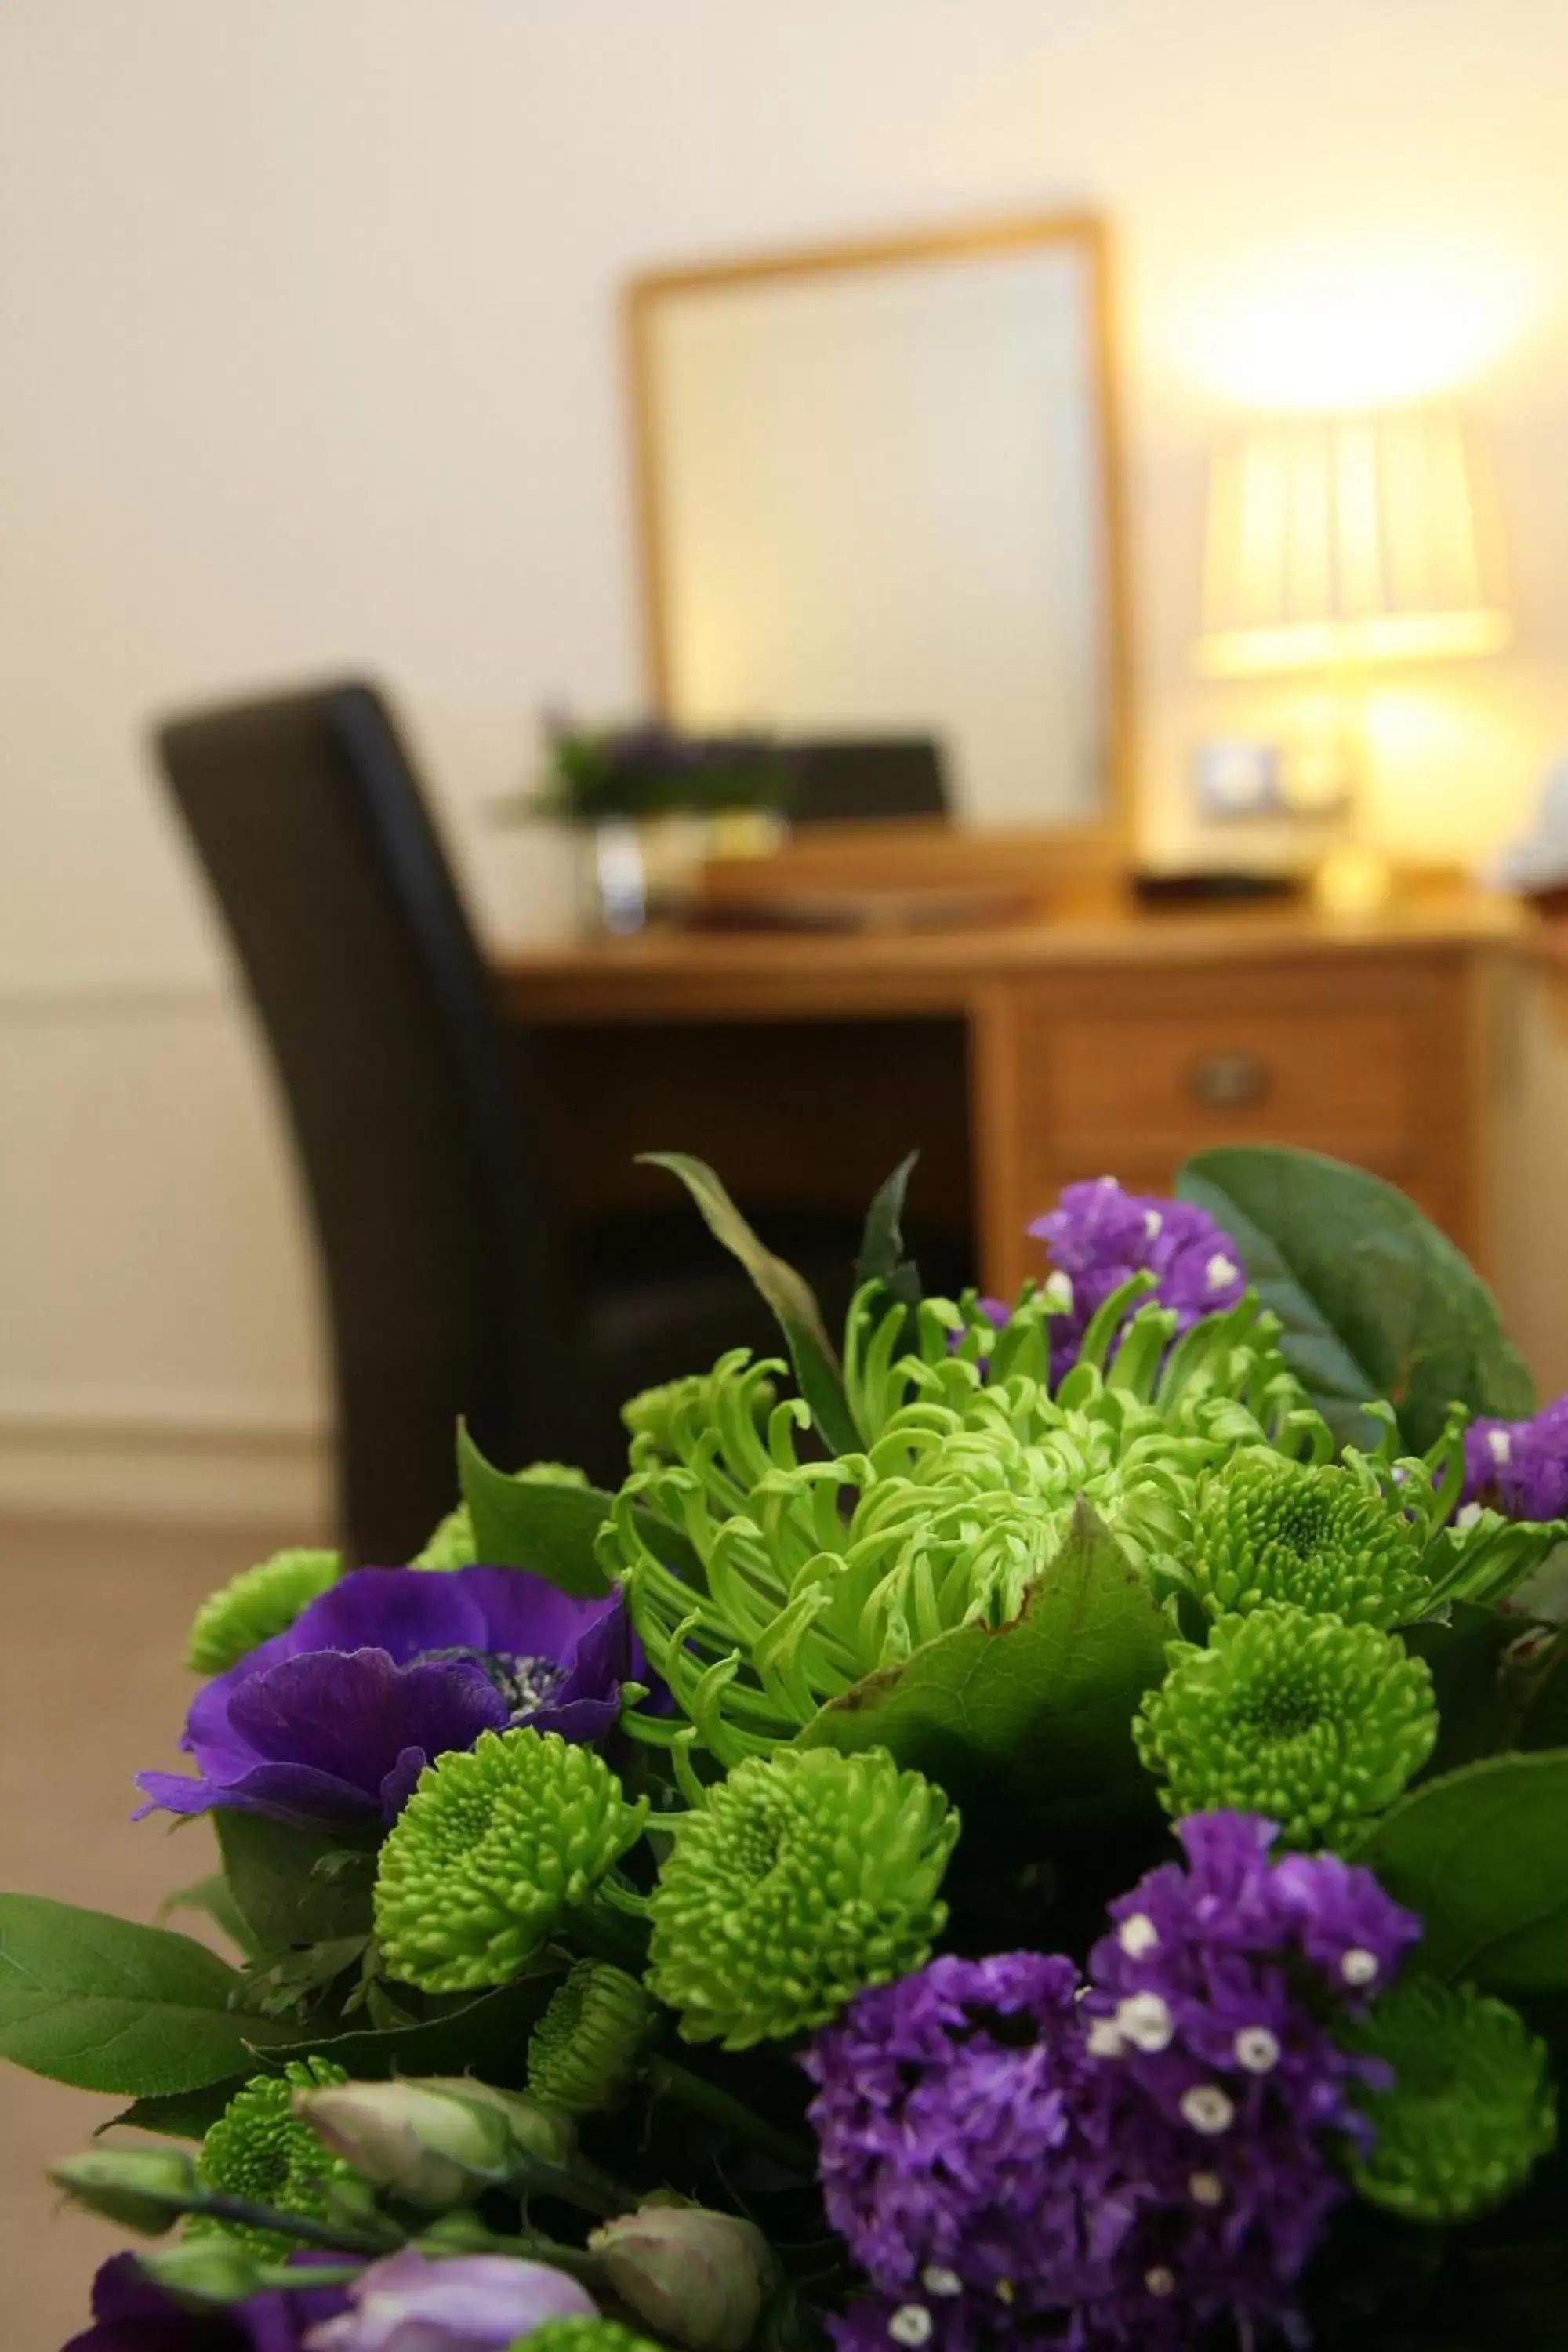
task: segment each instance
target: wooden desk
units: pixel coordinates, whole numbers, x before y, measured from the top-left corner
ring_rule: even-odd
[[[658,1179],[628,1164],[637,1150],[685,1147],[712,1160],[739,1196],[854,1208],[912,1143],[923,1150],[917,1200],[927,1214],[970,1226],[986,1286],[1009,1293],[1039,1261],[1023,1229],[1068,1181],[1112,1171],[1136,1189],[1167,1190],[1179,1160],[1200,1147],[1232,1141],[1284,1141],[1339,1154],[1398,1181],[1472,1255],[1484,1255],[1493,978],[1524,921],[1511,900],[1453,888],[1415,897],[1367,921],[1329,920],[1307,907],[1147,913],[1109,901],[1013,928],[879,935],[661,932],[551,948],[507,961],[498,974],[510,1016],[539,1034],[558,1149],[584,1210],[646,1201]]]

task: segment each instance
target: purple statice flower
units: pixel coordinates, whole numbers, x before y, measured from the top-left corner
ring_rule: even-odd
[[[586,1744],[607,1738],[618,1717],[620,1684],[636,1671],[637,1657],[621,1593],[598,1601],[576,1601],[540,1577],[514,1569],[474,1566],[439,1575],[405,1568],[365,1568],[351,1573],[313,1601],[289,1629],[263,1643],[203,1688],[191,1706],[181,1746],[195,1759],[199,1777],[149,1770],[137,1776],[148,1805],[183,1815],[228,1806],[309,1825],[391,1822],[428,1761],[444,1751],[471,1748],[483,1731],[525,1723]]]
[[[1154,1275],[1158,1286],[1140,1303],[1154,1303],[1176,1314],[1178,1333],[1206,1315],[1237,1304],[1247,1286],[1238,1246],[1207,1213],[1193,1203],[1153,1195],[1129,1194],[1112,1176],[1066,1186],[1056,1208],[1028,1225],[1028,1234],[1045,1243],[1053,1265],[1045,1288],[1064,1310],[1051,1321],[1053,1379],[1059,1379],[1076,1360],[1089,1321],[1102,1302],[1140,1271]]]
[[[94,2280],[91,2300],[93,2325],[71,2339],[63,2352],[301,2352],[309,2328],[335,2317],[348,2307],[348,2295],[341,2286],[259,2294],[230,2306],[194,2311],[142,2273],[133,2255],[122,2252],[101,2264]],[[295,2257],[298,2261],[333,2260],[327,2257]]]
[[[1531,1418],[1515,1423],[1488,1418],[1473,1422],[1465,1433],[1466,1479],[1461,1502],[1490,1506],[1510,1519],[1542,1521],[1568,1516],[1568,1398],[1565,1394]]]
[[[305,2352],[501,2352],[545,2320],[560,2317],[596,2317],[597,2308],[584,2289],[565,2273],[535,2262],[484,2254],[431,2262],[416,2247],[408,2246],[364,2270],[350,2287],[350,2309],[317,2326],[305,2337]]]
[[[873,2290],[835,2329],[841,2352],[934,2345],[939,2352],[988,2352],[1019,2337],[1090,2351],[1190,2352],[1222,2318],[1247,2332],[1297,2328],[1296,2284],[1345,2190],[1334,2154],[1368,2134],[1352,2095],[1373,2066],[1338,2046],[1332,2026],[1392,1979],[1420,1925],[1386,1896],[1370,1874],[1330,1856],[1270,1859],[1274,1826],[1251,1817],[1215,1812],[1179,1825],[1187,1860],[1156,1868],[1111,1908],[1111,1931],[1091,1952],[1087,1987],[1068,1960],[1022,1953],[977,1962],[942,1958],[894,1985],[864,1993],[807,2051],[826,2209]]]

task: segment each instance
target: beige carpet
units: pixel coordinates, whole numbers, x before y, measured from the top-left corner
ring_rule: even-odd
[[[286,1540],[310,1540],[309,1531],[277,1528],[204,1529],[2,1521],[0,1532],[0,1887],[40,1894],[151,1921],[163,1895],[200,1878],[211,1866],[211,1833],[199,1822],[173,1832],[157,1818],[131,1826],[135,1769],[177,1763],[176,1738],[195,1684],[179,1664],[184,1632],[195,1606],[211,1587]],[[93,2128],[122,2102],[92,2097],[2,2067],[0,2071],[0,2336],[5,2352],[53,2352],[86,2321],[91,2270],[122,2239],[89,2217],[63,2210],[41,2176],[46,2160],[87,2144]]]

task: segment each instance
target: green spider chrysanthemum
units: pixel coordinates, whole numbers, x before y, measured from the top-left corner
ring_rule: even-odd
[[[1390,1803],[1430,1753],[1437,1727],[1430,1675],[1424,1662],[1408,1657],[1397,1637],[1270,1601],[1246,1617],[1220,1619],[1206,1648],[1173,1643],[1167,1680],[1146,1698],[1132,1728],[1142,1762],[1166,1783],[1161,1800],[1174,1817],[1222,1808],[1258,1813],[1279,1822],[1284,1843],[1307,1850],[1334,1845],[1367,1813]]]
[[[889,1981],[922,1966],[947,1917],[937,1893],[961,1823],[940,1790],[914,1770],[901,1772],[882,1748],[847,1757],[829,1748],[791,1749],[743,1763],[708,1792],[704,1807],[669,1823],[677,1837],[651,1899],[650,1988],[679,2013],[682,2036],[741,2050],[766,2039],[784,2039],[829,2021],[862,1987]]]
[[[710,1376],[704,1400],[693,1383],[662,1438],[679,1457],[665,1462],[649,1438],[599,1540],[603,1566],[626,1579],[635,1623],[651,1660],[705,1745],[725,1767],[772,1751],[862,1677],[961,1624],[1009,1622],[1060,1549],[1081,1496],[1137,1559],[1152,1562],[1181,1547],[1200,1475],[1244,1445],[1326,1457],[1332,1441],[1276,1349],[1277,1325],[1251,1301],[1197,1325],[1173,1347],[1173,1318],[1151,1307],[1133,1317],[1109,1370],[1103,1361],[1116,1318],[1096,1318],[1076,1365],[1051,1393],[1046,1305],[1027,1299],[981,1360],[974,1331],[951,1354],[947,1339],[965,1320],[960,1308],[929,1299],[918,1309],[919,1352],[897,1355],[910,1323],[902,1306],[878,1317],[868,1293],[846,1357],[845,1382],[867,1449],[829,1462],[800,1462],[795,1447],[806,1408],[789,1397],[764,1410],[782,1367],[734,1351]],[[701,1562],[702,1581],[658,1559],[647,1512],[679,1528]],[[677,1727],[666,1717],[627,1719],[636,1737],[667,1744]]]
[[[528,2086],[532,2095],[576,2116],[611,2111],[624,2102],[652,2028],[654,2007],[638,1980],[616,1966],[591,1958],[578,1961],[552,1997],[529,2042]]]
[[[423,1548],[407,1564],[418,1570],[449,1571],[478,1563],[479,1557],[470,1509],[467,1503],[460,1503],[442,1518]],[[588,1484],[586,1473],[565,1464],[540,1460],[511,1475],[518,1483],[582,1487]]]
[[[630,1436],[632,1466],[639,1470],[687,1458],[714,1421],[717,1393],[731,1359],[725,1358],[712,1372],[685,1376],[643,1391],[622,1406],[620,1416]],[[753,1421],[764,1423],[778,1393],[771,1379],[755,1383],[747,1401]]]
[[[1363,2091],[1360,2099],[1378,2134],[1371,2152],[1352,2166],[1355,2185],[1363,2197],[1409,2220],[1443,2223],[1463,2221],[1497,2204],[1521,2187],[1535,2161],[1555,2144],[1555,2109],[1546,2050],[1511,2006],[1466,1987],[1450,1987],[1430,1977],[1412,1976],[1382,1996],[1354,2032],[1354,2046],[1386,2061],[1395,2076],[1389,2089]]]
[[[374,1893],[375,1929],[387,1975],[437,1993],[508,1983],[575,1907],[582,1906],[641,1833],[648,1802],[627,1803],[618,1780],[595,1750],[525,1727],[482,1734],[472,1751],[449,1751],[426,1769],[381,1851]]]
[[[506,2352],[663,2352],[663,2347],[619,2321],[584,2315],[552,2318],[542,2322],[514,2341]]]
[[[317,1549],[286,1549],[238,1574],[203,1602],[195,1618],[186,1643],[185,1664],[192,1671],[207,1675],[221,1674],[268,1640],[290,1627],[309,1604],[342,1577],[343,1562],[339,1551]]]
[[[1397,1502],[1345,1466],[1301,1465],[1258,1450],[1237,1455],[1201,1482],[1186,1558],[1188,1580],[1211,1616],[1245,1613],[1270,1599],[1388,1631],[1420,1614],[1431,1589],[1420,1568],[1422,1538]]]
[[[197,2160],[197,2175],[205,2186],[252,2202],[320,2220],[327,2216],[330,2184],[353,2179],[352,2168],[331,2154],[308,2124],[293,2116],[293,2094],[346,2084],[349,2078],[342,2068],[320,2057],[289,2063],[281,2074],[253,2077],[233,2098],[205,2137]],[[262,2258],[286,2254],[298,2242],[271,2230],[224,2222],[203,2215],[192,2215],[186,2224],[188,2234],[223,2231]]]

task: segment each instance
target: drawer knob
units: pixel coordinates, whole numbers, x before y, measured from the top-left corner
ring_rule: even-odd
[[[1261,1103],[1269,1092],[1270,1076],[1267,1064],[1255,1053],[1246,1050],[1228,1050],[1202,1055],[1191,1066],[1188,1076],[1189,1089],[1194,1098],[1207,1109],[1230,1110],[1250,1108]]]

